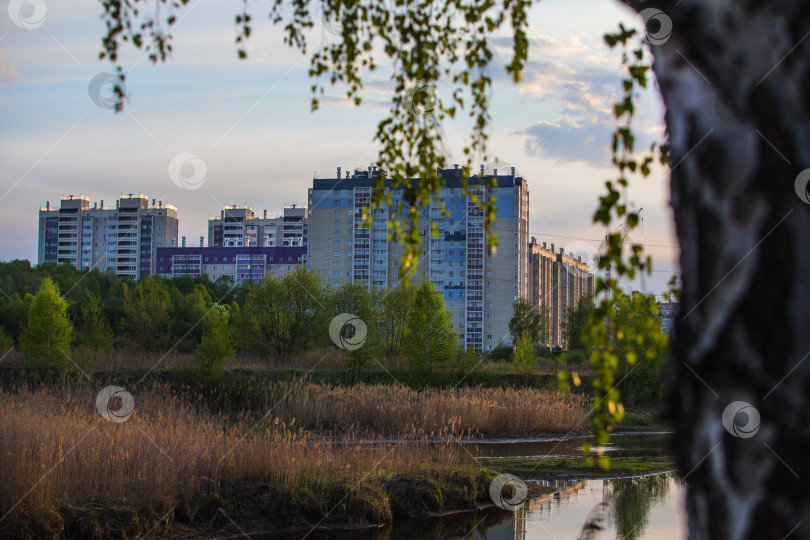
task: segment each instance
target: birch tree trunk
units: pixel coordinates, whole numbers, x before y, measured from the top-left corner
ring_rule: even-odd
[[[681,472],[686,480],[690,538],[748,538],[755,539],[810,538],[810,262],[810,209],[801,171],[810,168],[810,3],[803,0],[718,0],[626,1],[646,19],[657,13],[644,10],[659,9],[664,13],[648,21],[647,30],[655,58],[654,67],[666,107],[672,158],[671,196],[681,253],[683,288],[670,372],[668,413],[676,429],[675,449]]]

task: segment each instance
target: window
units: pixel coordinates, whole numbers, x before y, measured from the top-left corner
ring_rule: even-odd
[[[338,261],[334,261],[333,263],[333,267],[336,268],[338,268],[340,266],[340,262]]]
[[[340,246],[340,242],[339,240],[335,240],[333,244],[334,247],[338,247]]]
[[[400,251],[396,250],[394,252],[393,250],[392,256],[396,257],[400,257]]]
[[[334,225],[335,227],[339,227],[341,225],[341,221],[339,220],[334,220]]]
[[[487,277],[492,277],[492,275],[491,271],[487,271]]]
[[[487,302],[487,306],[488,310],[490,308],[492,308],[492,306],[491,302]]]
[[[492,314],[490,313],[485,314],[487,315],[486,317],[487,319],[491,319],[492,318]]]
[[[339,257],[341,252],[339,251],[334,251],[333,254],[334,257]]]
[[[340,211],[339,209],[335,209],[333,213],[333,215],[338,216],[340,215]]]
[[[333,278],[338,278],[340,273],[338,272],[340,271],[334,271],[333,274]]]
[[[341,201],[338,199],[334,199],[333,201],[333,205],[338,207],[341,206]]]
[[[334,236],[336,237],[340,236],[340,230],[334,230]]]
[[[487,260],[487,266],[490,267],[492,266],[492,260]]]
[[[391,264],[392,267],[398,267],[399,265],[400,264],[396,261],[392,261]]]

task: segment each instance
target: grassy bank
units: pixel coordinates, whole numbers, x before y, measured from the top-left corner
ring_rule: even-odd
[[[672,471],[676,470],[674,458],[663,457],[655,458],[621,457],[611,457],[610,462],[610,468],[606,470],[594,466],[593,462],[585,457],[560,459],[486,458],[479,460],[483,465],[494,470],[511,473],[524,479],[545,480],[589,479],[602,478],[614,478]]]
[[[41,378],[28,373],[28,384],[5,382],[0,399],[0,536],[40,537],[128,537],[150,533],[163,536],[224,530],[233,520],[259,531],[310,525],[384,523],[396,518],[468,508],[489,502],[488,487],[496,472],[481,469],[457,443],[467,436],[567,430],[584,415],[584,398],[535,390],[469,388],[419,391],[399,386],[368,386],[338,387],[305,381],[263,381],[248,390],[252,398],[244,403],[237,388],[216,380],[201,388],[156,381],[119,383],[133,395],[136,409],[128,420],[117,424],[104,419],[95,408],[98,391],[115,380],[97,374],[92,382],[77,374]],[[363,443],[370,434],[394,434],[405,443]],[[115,397],[111,410],[120,406]]]

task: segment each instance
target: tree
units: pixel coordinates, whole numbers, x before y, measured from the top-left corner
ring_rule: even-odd
[[[531,301],[523,298],[520,298],[513,303],[513,315],[509,322],[508,328],[514,344],[517,344],[526,333],[532,341],[536,341],[540,331],[540,324],[539,315],[533,308]]]
[[[593,297],[589,295],[585,295],[579,298],[576,306],[567,310],[565,320],[562,324],[563,336],[566,348],[571,353],[576,353],[587,358],[590,352],[589,346],[584,341],[583,336],[588,330],[590,316],[593,310]]]
[[[151,351],[160,351],[165,349],[169,346],[171,318],[170,303],[169,295],[164,285],[155,278],[146,278],[137,283],[132,292],[125,286],[123,291],[125,316],[122,324],[126,338],[133,347]]]
[[[351,368],[358,369],[367,367],[374,359],[378,357],[382,349],[380,323],[382,308],[380,301],[386,291],[369,291],[367,287],[356,283],[348,283],[333,291],[331,297],[333,317],[346,313],[356,316],[365,326],[365,336],[360,347],[352,346],[346,350],[347,365]],[[352,324],[351,329],[356,332],[356,328]],[[347,320],[348,324],[343,326],[348,326],[352,323]],[[349,330],[344,327],[341,331]]]
[[[268,274],[261,283],[253,285],[250,289],[241,313],[251,348],[256,354],[272,356],[276,359],[285,359],[315,344],[323,344],[328,337],[328,310],[325,291],[321,279],[314,272],[302,266],[278,279]]]
[[[804,419],[810,375],[803,365],[810,343],[807,327],[810,285],[805,278],[810,242],[810,212],[800,191],[808,182],[800,173],[810,168],[807,134],[810,123],[807,95],[810,8],[806,2],[706,0],[702,2],[623,0],[648,22],[646,42],[655,59],[652,65],[666,108],[672,208],[681,247],[682,293],[672,352],[669,412],[676,430],[675,448],[681,470],[689,471],[687,504],[692,537],[783,538],[805,522],[810,495],[802,480],[810,474],[810,464],[801,452],[810,445],[810,433]],[[530,2],[457,3],[446,0],[412,3],[322,1],[327,19],[342,22],[342,41],[312,56],[314,76],[328,73],[334,82],[349,85],[353,97],[362,89],[360,67],[376,65],[372,40],[379,39],[397,67],[394,111],[381,124],[377,135],[383,146],[380,166],[393,165],[395,182],[415,170],[402,164],[412,159],[428,181],[413,192],[413,201],[422,201],[437,189],[438,180],[429,172],[440,164],[441,137],[426,134],[424,117],[409,119],[402,104],[409,84],[424,78],[428,84],[443,75],[472,90],[472,142],[464,155],[477,156],[487,138],[489,77],[485,69],[493,55],[487,43],[502,24],[510,24],[515,51],[507,70],[518,82],[527,55],[526,14]],[[104,0],[107,29],[103,52],[115,62],[122,40],[150,48],[153,61],[165,60],[171,44],[163,24],[134,14],[139,4]],[[609,182],[596,216],[601,224],[615,216],[634,225],[639,217],[621,198],[627,182],[624,171],[649,171],[649,163],[619,158],[615,162],[623,171],[617,182]],[[736,440],[722,425],[725,406],[742,398],[754,402],[766,426],[754,439]],[[312,24],[311,2],[303,0],[286,14],[284,1],[271,4],[274,20],[287,22],[286,42],[301,47],[305,45],[303,30]],[[616,117],[631,118],[636,80],[646,86],[646,65],[629,66],[628,99],[616,105]],[[632,151],[633,132],[628,124],[618,129],[614,145]],[[623,256],[620,241],[611,234],[605,264]],[[630,266],[613,268],[623,275],[643,261],[640,246],[633,246]],[[598,378],[600,400],[611,392],[614,373]],[[238,17],[240,47],[250,33],[250,17]],[[456,113],[439,103],[439,120]],[[644,58],[643,47],[624,56]],[[169,25],[177,19],[174,10],[167,16]],[[460,102],[466,96],[460,91],[453,94]],[[601,402],[616,408],[612,398]],[[419,240],[408,234],[408,244]]]
[[[193,285],[190,291],[184,295],[178,290],[173,294],[174,298],[174,315],[172,323],[172,338],[177,344],[178,351],[191,351],[200,341],[203,329],[202,322],[212,301],[210,294],[204,285],[199,283]],[[171,282],[170,287],[175,284]]]
[[[201,342],[195,349],[195,353],[199,361],[202,371],[208,374],[215,375],[221,373],[228,359],[233,356],[234,351],[227,307],[217,304],[210,306],[202,324],[203,328]]]
[[[0,326],[0,358],[4,357],[8,353],[14,348],[14,341]]]
[[[382,299],[382,311],[380,323],[381,342],[383,354],[389,361],[401,353],[406,318],[413,299],[413,287],[401,282],[398,286],[385,292]]]
[[[61,295],[58,287],[50,278],[46,278],[42,283],[28,310],[27,324],[21,336],[21,347],[26,364],[33,367],[43,367],[52,368],[61,371],[69,367],[69,350],[73,337],[73,327],[67,315],[67,303]]]
[[[432,371],[436,367],[445,363],[453,357],[458,343],[458,336],[452,324],[452,314],[446,307],[441,295],[429,279],[425,278],[414,286],[414,294],[412,303],[406,317],[403,344],[403,351],[414,371],[423,373]]]
[[[528,331],[524,332],[517,341],[514,352],[514,356],[512,364],[516,373],[527,379],[529,375],[536,373],[537,369],[537,357],[534,343],[532,337]]]
[[[618,360],[617,378],[621,381],[619,387],[623,399],[631,403],[659,403],[664,396],[665,365],[667,360],[667,338],[661,329],[661,323],[658,313],[658,306],[655,296],[634,292],[630,294],[623,294],[616,298],[616,314],[609,322],[614,343],[614,351]],[[620,339],[621,333],[633,336],[633,340]]]
[[[79,309],[77,336],[78,343],[97,351],[108,351],[112,350],[114,337],[113,333],[101,310],[99,298],[91,293],[87,293],[83,298],[80,304]]]

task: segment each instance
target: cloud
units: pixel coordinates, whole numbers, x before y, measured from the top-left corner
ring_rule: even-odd
[[[17,70],[13,63],[6,61],[4,52],[0,50],[0,81],[6,84],[11,85],[16,84],[18,76]]]
[[[526,135],[525,150],[527,154],[539,156],[558,162],[581,162],[596,167],[606,167],[610,165],[609,145],[614,127],[608,123],[583,121],[577,122],[565,117],[561,117],[552,122],[542,121],[514,133],[518,135]]]
[[[617,53],[608,49],[599,41],[585,41],[578,36],[569,37],[564,41],[534,32],[530,36],[530,55],[523,72],[523,81],[516,89],[525,100],[546,105],[537,108],[540,118],[534,123],[522,129],[513,131],[512,135],[525,136],[524,149],[527,154],[560,163],[579,163],[601,168],[610,167],[610,142],[617,123],[613,115],[613,104],[621,98],[622,70]],[[637,137],[637,149],[646,148],[654,138],[660,138],[661,122],[644,116],[640,98],[634,126]],[[497,42],[499,56],[507,53],[512,41],[500,38]]]

